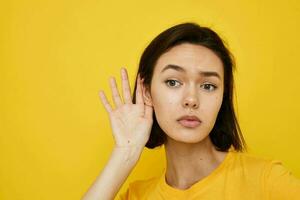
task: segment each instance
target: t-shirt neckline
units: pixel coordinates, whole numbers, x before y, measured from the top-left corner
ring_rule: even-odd
[[[193,193],[193,191],[198,190],[204,186],[208,184],[208,182],[213,180],[219,173],[224,167],[224,166],[228,164],[228,163],[231,159],[233,152],[229,150],[227,154],[221,163],[207,176],[197,182],[190,187],[190,188],[183,190],[175,188],[167,184],[165,179],[166,169],[165,167],[164,170],[160,178],[159,183],[160,186],[163,191],[169,193],[176,195],[185,195],[188,193]]]

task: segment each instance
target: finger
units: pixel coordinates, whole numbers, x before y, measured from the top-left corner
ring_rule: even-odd
[[[106,96],[102,90],[100,90],[99,95],[102,103],[108,113],[111,113],[113,109],[112,108],[107,99]]]
[[[117,86],[116,81],[114,77],[111,77],[110,80],[110,87],[112,91],[112,95],[114,103],[116,107],[120,107],[123,104],[121,99],[119,93]]]
[[[150,104],[150,107],[149,105],[145,105],[145,118],[149,119],[150,120],[154,119],[153,118],[153,108]]]
[[[123,91],[122,89],[123,98],[125,102],[125,103],[130,104],[132,103],[131,94],[130,86],[128,78],[127,70],[124,68],[122,68],[121,71],[122,87]]]
[[[138,75],[137,81],[136,96],[136,102],[137,104],[141,104],[144,105],[143,97],[142,95],[142,91],[141,84],[140,75]]]

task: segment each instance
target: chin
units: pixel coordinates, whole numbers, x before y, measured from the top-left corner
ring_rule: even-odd
[[[169,138],[178,142],[185,143],[189,143],[193,144],[198,143],[204,140],[209,135],[207,134],[201,134],[201,132],[199,131],[195,132],[197,131],[192,132],[190,131],[178,131],[177,129],[177,133],[173,135],[168,135]]]

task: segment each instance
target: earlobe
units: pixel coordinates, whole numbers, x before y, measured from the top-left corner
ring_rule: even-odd
[[[150,94],[148,90],[148,89],[145,88],[145,86],[143,86],[143,95],[144,103],[149,106],[153,106],[152,103],[152,99]]]

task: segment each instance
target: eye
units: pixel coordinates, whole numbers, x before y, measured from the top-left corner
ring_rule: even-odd
[[[212,91],[216,89],[217,87],[216,86],[212,84],[206,84],[208,83],[204,84],[200,87],[202,87],[203,86],[205,90]]]
[[[177,83],[175,82],[180,83],[178,81],[170,79],[171,80],[166,80],[165,82],[168,86],[173,87],[175,87],[173,86]],[[169,83],[171,84],[168,84]]]

